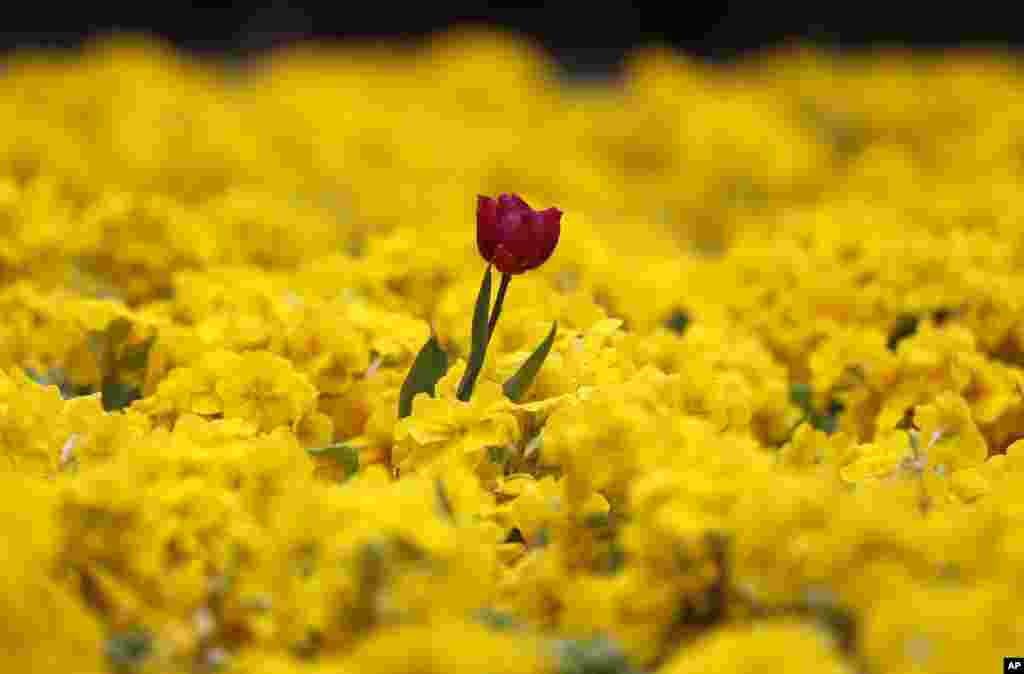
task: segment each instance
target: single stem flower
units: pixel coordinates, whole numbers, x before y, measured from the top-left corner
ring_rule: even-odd
[[[551,256],[559,240],[562,211],[554,207],[543,211],[535,211],[517,194],[502,194],[497,199],[479,195],[477,207],[477,244],[482,257],[502,272],[502,279],[488,325],[487,343],[495,330],[512,276],[540,266]]]
[[[480,254],[489,264],[474,316],[473,356],[460,387],[460,399],[468,400],[484,360],[486,349],[495,330],[512,276],[540,266],[551,256],[559,240],[562,211],[554,207],[543,211],[535,211],[517,194],[502,194],[496,199],[478,194],[477,213],[477,243]],[[490,267],[492,263],[502,274],[499,290],[484,331],[477,330],[477,321],[487,314],[490,295]],[[550,343],[539,358],[541,363],[550,347]],[[527,385],[534,377],[521,375]]]
[[[503,273],[498,292],[488,325],[488,344],[494,331],[503,306],[504,300],[512,275],[507,273]]]
[[[478,195],[477,214],[477,241],[479,252],[488,264],[474,308],[471,351],[466,369],[457,389],[457,399],[468,403],[484,363],[487,348],[497,325],[512,276],[540,266],[551,256],[559,240],[562,211],[556,208],[539,211],[532,210],[517,194],[503,194],[496,199]],[[418,393],[426,393],[433,397],[436,384],[447,371],[447,358],[435,338],[431,337],[420,351],[403,385],[399,401],[399,418],[408,417],[412,411],[412,400]],[[556,322],[546,338],[503,387],[506,396],[517,401],[531,384],[552,346],[557,329]],[[490,303],[492,275],[491,265],[503,274],[493,308]]]

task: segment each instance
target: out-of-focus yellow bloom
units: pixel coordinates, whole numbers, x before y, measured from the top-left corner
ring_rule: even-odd
[[[98,395],[83,396],[67,400],[62,398],[56,386],[42,386],[32,381],[24,372],[15,371],[10,374],[0,372],[0,449],[5,456],[5,470],[42,477],[71,472],[90,467],[131,448],[133,444],[149,433],[150,423],[143,415],[133,411],[108,413],[103,410]]]
[[[296,431],[306,417],[322,414],[315,411],[317,393],[306,377],[295,370],[289,360],[271,353],[258,351],[239,353],[221,350],[205,353],[194,366],[175,369],[161,384],[153,396],[138,402],[134,408],[161,423],[174,423],[181,415],[188,414],[244,420],[253,423],[258,429],[269,431],[283,426]],[[329,440],[331,433],[319,433],[323,440]],[[324,425],[318,421],[314,427]]]
[[[461,622],[446,622],[428,626],[409,626],[381,632],[360,645],[352,654],[349,661],[356,672],[380,672],[438,674],[450,672],[478,672],[486,669],[500,674],[522,674],[555,670],[554,656],[546,654],[542,645],[531,637],[496,633],[474,624]]]
[[[662,670],[671,674],[690,674],[725,667],[733,671],[754,673],[767,670],[785,668],[791,671],[819,671],[834,674],[849,674],[857,669],[846,661],[826,629],[811,622],[789,619],[777,621],[758,623],[748,626],[724,629],[711,635],[696,646],[693,653],[683,648]]]
[[[3,565],[0,606],[9,618],[0,629],[0,644],[6,665],[25,672],[72,671],[94,674],[106,671],[102,656],[102,631],[100,622],[76,593],[74,585],[63,581],[57,561],[60,533],[59,524],[53,516],[56,499],[52,486],[26,477],[2,472],[0,476],[0,488],[5,496],[0,501],[0,522],[5,532],[0,548],[0,561]]]
[[[78,581],[96,587],[92,601],[104,606],[103,620],[114,633],[142,626],[152,633],[156,649],[176,658],[203,648],[205,624],[213,619],[210,629],[258,629],[262,621],[259,599],[266,596],[270,580],[261,565],[268,552],[267,526],[279,500],[304,479],[310,480],[312,467],[294,438],[283,428],[270,435],[258,435],[256,427],[235,420],[210,422],[194,416],[183,417],[172,434],[162,429],[138,441],[132,450],[63,484],[58,507],[61,526],[59,558]],[[195,623],[197,610],[207,616]]]

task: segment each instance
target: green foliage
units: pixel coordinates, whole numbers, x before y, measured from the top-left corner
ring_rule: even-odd
[[[516,629],[520,627],[519,621],[512,614],[489,607],[484,607],[475,612],[474,617],[477,621],[490,628],[499,631],[504,631]]]
[[[896,351],[898,346],[901,341],[915,334],[917,331],[920,320],[918,316],[911,314],[903,314],[898,316],[894,324],[889,333],[887,340],[887,348],[891,351]]]
[[[310,455],[328,457],[343,466],[345,470],[345,480],[349,479],[357,473],[360,466],[358,449],[345,443],[335,443],[321,448],[307,448],[306,450]]]
[[[558,674],[632,674],[636,671],[630,665],[622,649],[614,642],[602,634],[586,639],[572,639],[560,640],[555,644],[559,662]]]
[[[100,387],[101,398],[104,410],[111,411],[127,408],[134,401],[142,397],[139,387],[125,381],[124,374],[135,374],[146,369],[150,352],[156,337],[151,336],[137,343],[128,342],[135,327],[128,319],[119,318],[110,322],[105,330],[90,332],[87,339],[89,347],[96,357],[102,376]]]
[[[667,328],[680,335],[684,334],[691,321],[691,316],[685,309],[677,308],[671,314],[664,324]]]
[[[136,400],[140,399],[142,395],[139,388],[118,380],[104,381],[101,388],[101,399],[104,410],[109,411],[113,411],[123,409],[128,407]]]
[[[126,674],[140,671],[146,659],[152,654],[153,648],[151,636],[145,628],[134,628],[122,633],[116,634],[108,639],[105,646],[105,653],[112,670],[116,672]]]
[[[831,399],[823,412],[815,408],[813,400],[813,392],[808,384],[797,383],[790,386],[790,401],[804,411],[804,415],[795,426],[793,430],[802,423],[809,423],[815,428],[829,434],[833,433],[838,429],[839,416],[845,408],[841,401]]]
[[[441,348],[435,336],[432,335],[420,350],[400,390],[398,413],[399,418],[408,417],[412,412],[412,401],[416,394],[426,392],[432,397],[436,395],[436,384],[446,374],[448,367],[448,360],[447,355]]]
[[[532,383],[542,366],[552,347],[557,331],[557,321],[554,322],[550,331],[543,341],[509,380],[505,382],[503,389],[506,396],[514,402],[518,402]]]
[[[457,397],[464,402],[468,402],[484,362],[489,339],[489,329],[488,325],[490,310],[490,304],[492,280],[491,268],[489,264],[479,291],[474,310],[472,326],[472,341],[470,357],[462,379],[458,388]]]

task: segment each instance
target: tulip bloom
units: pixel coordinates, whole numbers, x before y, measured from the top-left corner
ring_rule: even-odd
[[[539,211],[532,210],[521,197],[514,194],[503,194],[497,199],[478,195],[477,216],[477,240],[479,252],[486,261],[493,264],[503,274],[516,275],[540,266],[551,256],[559,240],[562,211],[556,208]]]
[[[503,194],[497,199],[478,195],[477,214],[477,242],[480,253],[488,263],[474,309],[472,325],[472,342],[467,366],[455,394],[459,401],[469,402],[477,379],[483,367],[487,349],[499,318],[512,276],[540,266],[551,256],[558,242],[562,212],[557,207],[535,212],[517,194]],[[399,398],[399,419],[407,417],[412,413],[412,399],[422,392],[434,397],[437,383],[448,370],[447,357],[433,335],[421,349],[402,387]],[[504,393],[511,400],[518,401],[529,387],[550,351],[557,333],[557,321],[546,338],[503,386]],[[493,307],[491,303],[492,265],[502,273],[501,282]]]

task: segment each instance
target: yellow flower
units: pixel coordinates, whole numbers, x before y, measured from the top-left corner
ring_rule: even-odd
[[[264,567],[273,540],[266,533],[273,514],[288,493],[314,485],[310,459],[287,430],[258,436],[251,425],[225,420],[211,422],[194,416],[184,417],[173,433],[161,429],[134,443],[132,449],[63,483],[59,495],[60,563],[71,570],[77,583],[92,583],[108,624],[120,630],[143,624],[177,656],[193,655],[201,640],[192,627],[196,610],[224,600],[217,618],[225,629],[258,630],[264,616],[250,604],[271,590],[273,573]]]
[[[896,430],[888,434],[875,443],[869,443],[858,445],[852,449],[846,463],[841,468],[839,472],[844,481],[856,483],[873,478],[877,479],[887,477],[903,467],[912,469],[911,462],[915,461],[911,435],[904,431]]]
[[[950,473],[959,469],[977,466],[988,457],[988,448],[985,439],[973,421],[970,409],[962,397],[950,392],[946,392],[939,395],[932,404],[919,406],[915,413],[914,422],[920,432],[919,443],[929,465],[938,470],[940,466]]]
[[[951,490],[961,502],[970,503],[991,492],[991,486],[990,482],[977,467],[971,467],[953,472],[951,483]]]
[[[0,370],[0,449],[4,454],[5,469],[39,476],[52,475],[59,469],[61,448],[68,440],[67,436],[54,438],[51,432],[64,404],[56,386],[40,386],[31,381],[23,372],[16,371],[8,375]]]
[[[805,468],[822,465],[833,471],[844,469],[857,457],[861,446],[856,446],[852,439],[843,432],[837,432],[829,435],[807,423],[801,423],[793,433],[792,438],[778,451],[781,464],[797,468]]]
[[[708,404],[710,408],[711,418],[718,427],[724,431],[742,432],[748,428],[753,417],[752,390],[744,377],[738,373],[728,373],[715,379],[713,386],[708,396]]]
[[[183,414],[197,414],[208,417],[219,415],[229,419],[243,419],[256,425],[258,429],[269,431],[282,426],[297,429],[305,418],[315,414],[317,392],[304,375],[296,371],[291,362],[280,356],[267,352],[245,352],[241,354],[222,350],[204,353],[194,365],[175,369],[161,382],[153,395],[136,402],[134,408],[162,423],[173,423]],[[318,419],[307,422],[304,432],[318,438],[326,435],[328,419]]]
[[[223,402],[223,413],[226,419],[236,417],[253,421],[261,430],[269,431],[281,426],[296,427],[302,417],[313,412],[317,394],[316,390],[304,375],[296,372],[290,361],[269,352],[247,352],[237,359],[232,367],[220,371],[215,391]]]
[[[137,37],[101,42],[70,58],[20,52],[0,62],[0,567],[0,648],[16,671],[176,670],[230,664],[243,672],[569,670],[569,645],[618,643],[636,669],[848,672],[860,663],[879,671],[965,671],[1024,642],[1016,606],[1024,563],[1024,368],[1024,204],[1020,158],[1024,74],[1003,56],[951,54],[923,66],[895,51],[853,60],[809,51],[768,56],[753,68],[719,73],[660,48],[631,54],[618,85],[563,89],[543,53],[507,35],[458,30],[416,51],[306,48],[278,51],[242,78]],[[454,360],[467,355],[479,256],[465,230],[474,213],[468,187],[488,194],[510,189],[573,213],[573,230],[549,264],[513,291],[471,403],[455,399],[461,363],[400,422],[396,401],[415,354],[432,331]],[[521,405],[505,400],[500,388],[558,319],[559,337]],[[358,451],[361,469],[339,486],[303,449],[339,439]],[[96,391],[116,380],[144,393],[127,411],[105,412]],[[817,411],[837,423],[829,434],[804,422],[789,387],[809,385]],[[119,639],[141,627],[153,646],[144,662],[117,663]],[[121,367],[116,357],[156,335],[144,372]],[[857,626],[856,652],[844,652],[843,619]],[[720,613],[728,624],[699,625]]]
[[[4,572],[0,581],[0,607],[9,619],[0,630],[0,647],[3,651],[5,664],[27,673],[60,670],[96,674],[106,670],[102,655],[103,633],[99,618],[80,601],[73,584],[54,579],[61,531],[54,516],[55,492],[45,483],[0,471],[0,524],[6,534],[0,542],[0,559],[4,560]]]
[[[133,408],[151,417],[159,423],[173,423],[182,414],[197,414],[210,417],[224,413],[223,401],[217,392],[217,387],[220,376],[231,368],[241,357],[231,352],[223,351],[214,351],[202,355],[199,361],[193,366],[175,368],[161,381],[152,395],[134,403]]]
[[[563,520],[567,514],[562,506],[564,487],[564,482],[549,475],[538,480],[528,474],[513,474],[499,481],[498,492],[509,501],[495,510],[500,520],[509,527],[518,529],[527,545],[538,545],[544,535],[550,536],[554,530],[556,522]],[[609,509],[608,501],[600,494],[592,493],[583,506],[578,525],[582,525],[588,516],[608,515]]]
[[[379,632],[355,649],[348,660],[354,671],[364,672],[404,674],[468,674],[486,670],[498,674],[529,674],[551,670],[554,666],[553,657],[547,659],[540,643],[526,635],[493,632],[479,625],[464,622],[446,621],[430,625],[412,625]]]
[[[622,319],[609,319],[598,320],[584,330],[575,333],[561,330],[552,350],[525,398],[528,402],[570,394],[575,394],[583,388],[608,384],[620,384],[636,371],[631,356],[614,346],[624,338],[621,331]],[[528,346],[524,343],[523,348],[530,349],[505,355],[496,361],[491,377],[503,382],[518,369],[550,328],[550,322],[534,324],[535,330]],[[485,377],[490,373],[485,369]]]
[[[287,354],[308,377],[321,394],[338,395],[346,393],[360,375],[364,373],[371,362],[370,351],[363,336],[341,315],[330,304],[318,304],[307,308],[299,322],[289,331]]]
[[[699,672],[727,670],[753,674],[757,672],[776,670],[826,672],[830,674],[850,674],[855,671],[839,650],[836,637],[812,623],[789,619],[727,628],[717,631],[687,648],[681,649],[663,669],[666,674],[695,674]]]
[[[433,462],[447,456],[463,462],[472,469],[493,477],[499,468],[489,461],[488,452],[493,448],[504,450],[518,447],[521,433],[518,419],[514,413],[515,405],[505,397],[499,384],[485,380],[479,382],[470,401],[462,402],[455,397],[455,388],[465,364],[461,361],[451,369],[437,385],[437,398],[421,393],[414,398],[412,415],[399,421],[394,433],[393,466],[402,474],[428,469]]]

